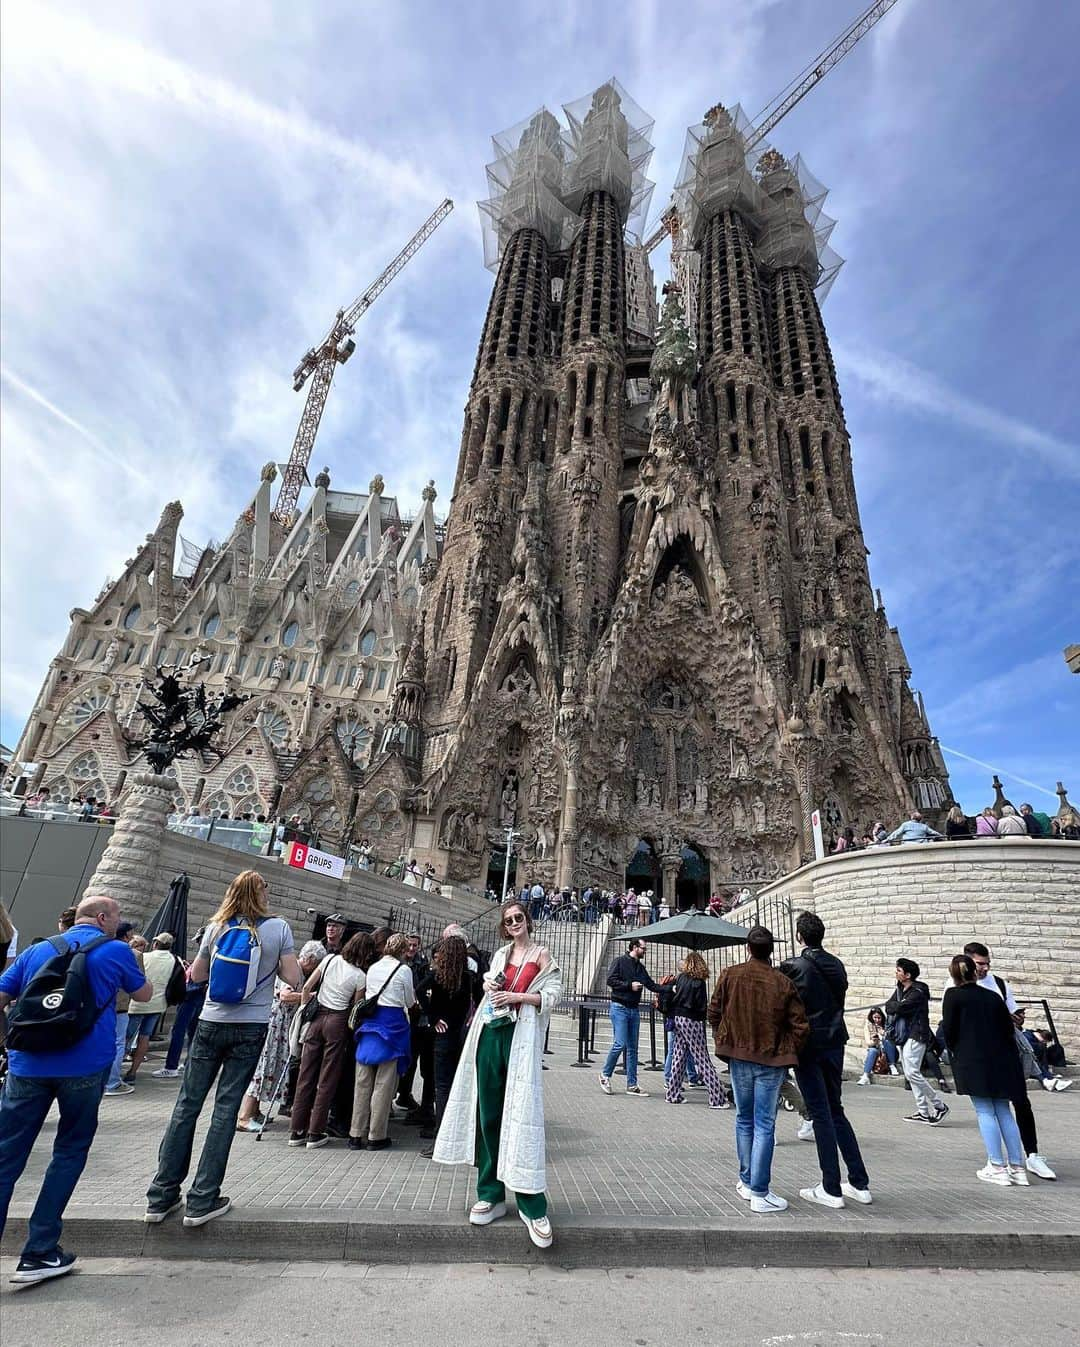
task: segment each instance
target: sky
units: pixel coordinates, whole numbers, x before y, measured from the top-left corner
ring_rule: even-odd
[[[106,576],[116,576],[171,498],[183,500],[182,534],[198,544],[225,537],[255,491],[262,463],[287,459],[301,407],[290,373],[341,307],[359,295],[445,195],[457,208],[358,325],[356,355],[335,377],[312,466],[329,465],[335,488],[364,490],[377,471],[409,513],[432,477],[447,509],[465,400],[492,279],[483,268],[478,212],[491,136],[546,105],[556,110],[614,75],[654,119],[654,217],[668,200],[687,128],[718,100],[756,115],[857,13],[862,0],[619,0],[365,4],[352,0],[63,4],[5,5],[0,45],[3,126],[0,243],[0,740],[13,747],[74,606],[90,606]],[[770,136],[829,186],[834,248],[847,259],[823,308],[841,382],[872,579],[901,635],[960,800],[970,812],[991,801],[990,773],[1000,772],[1010,798],[1052,807],[1058,778],[1080,799],[1080,677],[1069,674],[1061,649],[1080,638],[1080,335],[1076,226],[1080,203],[1075,148],[1080,7],[1009,0],[903,0]]]

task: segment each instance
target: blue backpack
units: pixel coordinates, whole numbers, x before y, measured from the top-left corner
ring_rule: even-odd
[[[238,1004],[248,999],[260,985],[273,975],[273,969],[262,979],[258,977],[262,950],[257,930],[234,919],[229,920],[218,934],[211,950],[207,999],[220,1004]]]

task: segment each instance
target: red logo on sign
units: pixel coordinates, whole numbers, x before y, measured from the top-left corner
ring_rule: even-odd
[[[308,850],[307,845],[298,841],[294,841],[291,845],[288,861],[289,865],[296,868],[305,868]]]

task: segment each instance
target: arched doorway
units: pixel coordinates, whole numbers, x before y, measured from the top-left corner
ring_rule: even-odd
[[[504,848],[494,849],[490,854],[486,882],[487,888],[497,894],[502,902],[506,853]],[[517,870],[517,855],[512,852],[507,879],[507,888],[511,891],[515,890]]]
[[[652,843],[646,839],[639,839],[625,870],[625,884],[628,889],[632,888],[639,894],[651,889],[659,900],[662,896],[662,875],[658,856]]]
[[[696,846],[688,843],[681,848],[681,863],[676,880],[676,909],[681,911],[696,907],[703,910],[707,907],[709,896],[710,869],[708,861]]]

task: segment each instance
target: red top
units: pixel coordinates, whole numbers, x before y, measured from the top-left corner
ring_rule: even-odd
[[[540,961],[528,961],[522,967],[519,973],[515,965],[510,963],[506,964],[504,972],[506,980],[504,990],[519,993],[527,991],[531,983],[540,971]]]

